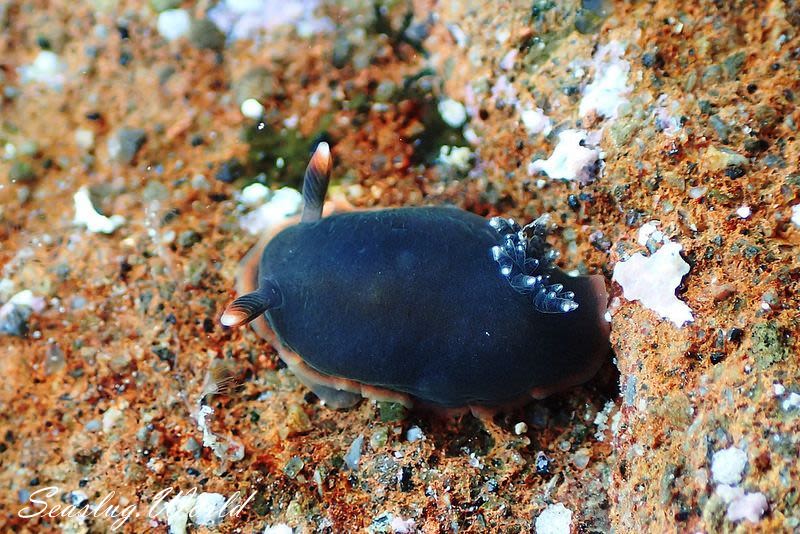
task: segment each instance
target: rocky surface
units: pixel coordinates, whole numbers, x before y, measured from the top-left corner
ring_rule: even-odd
[[[105,532],[126,509],[138,513],[115,525],[126,531],[193,528],[251,532],[575,531],[790,532],[800,529],[800,372],[798,366],[800,187],[796,99],[800,97],[800,4],[790,0],[739,2],[386,2],[205,2],[96,0],[81,2],[0,2],[1,124],[0,193],[0,496],[3,530]],[[366,401],[349,412],[332,412],[319,403],[252,332],[223,330],[216,319],[232,296],[237,261],[258,239],[247,230],[297,209],[296,189],[311,148],[322,139],[332,144],[335,160],[333,193],[360,207],[453,203],[477,213],[527,220],[547,211],[559,227],[554,239],[564,269],[605,274],[611,293],[613,362],[590,384],[482,422],[469,415],[444,417]],[[118,517],[20,517],[18,512],[52,487],[47,506],[118,505]],[[254,498],[217,523],[221,499],[237,493]],[[644,276],[653,282],[633,292],[633,283]]]

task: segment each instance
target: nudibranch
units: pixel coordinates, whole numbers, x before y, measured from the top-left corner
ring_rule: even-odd
[[[271,342],[292,372],[333,409],[351,407],[363,397],[447,408],[491,409],[532,397],[540,398],[591,379],[610,353],[609,325],[604,317],[608,297],[601,275],[571,277],[552,264],[557,254],[546,244],[547,217],[541,217],[523,229],[511,219],[485,218],[454,207],[415,207],[341,212],[322,217],[332,162],[328,144],[319,143],[304,176],[302,216],[268,232],[243,260],[237,280],[238,298],[221,314],[221,324],[230,327],[251,323],[256,332]]]

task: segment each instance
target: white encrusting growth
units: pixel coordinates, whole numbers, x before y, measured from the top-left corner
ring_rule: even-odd
[[[188,11],[181,9],[168,9],[159,14],[157,20],[157,29],[160,35],[169,41],[174,41],[188,34],[191,26],[191,19]]]
[[[587,131],[570,129],[559,132],[559,141],[550,157],[546,160],[540,159],[529,164],[528,169],[529,175],[534,175],[539,172],[544,172],[551,179],[577,180],[583,183],[587,183],[595,179],[597,162],[600,158],[600,151],[586,146],[592,139]]]
[[[646,246],[651,239],[657,243],[663,241],[663,233],[658,230],[659,221],[654,220],[643,224],[638,231],[637,236],[637,242],[642,246]]]
[[[217,525],[222,521],[227,503],[226,497],[219,493],[204,492],[198,495],[191,516],[192,522],[199,526],[213,527]]]
[[[467,147],[452,147],[444,144],[440,149],[438,160],[445,165],[452,167],[460,171],[467,171],[471,168],[470,160],[472,156],[472,151]]]
[[[728,521],[735,522],[746,520],[752,523],[759,522],[768,509],[768,502],[766,496],[760,492],[745,492],[740,486],[747,463],[747,453],[738,447],[732,446],[715,452],[712,457],[711,464],[712,477],[716,485],[715,492],[727,506],[726,517]]]
[[[752,523],[758,523],[768,508],[768,502],[765,495],[760,492],[750,493],[746,493],[741,487],[734,487],[722,484],[716,487],[716,492],[728,506],[726,512],[726,520],[733,522],[737,522],[742,520],[746,520]]]
[[[443,120],[452,128],[459,128],[467,121],[467,114],[465,106],[461,103],[450,98],[441,100],[438,104],[438,111]]]
[[[335,28],[333,23],[328,17],[317,17],[315,13],[320,5],[320,0],[286,0],[279,2],[271,0],[224,0],[217,3],[208,12],[208,17],[219,29],[233,40],[244,39],[257,39],[268,30],[284,25],[292,25],[300,36],[307,37],[315,33],[331,31]]]
[[[540,108],[522,110],[520,114],[521,120],[528,134],[532,136],[539,134],[548,135],[552,129],[552,122],[550,118],[545,115],[544,111]]]
[[[42,50],[38,54],[31,65],[19,67],[18,71],[23,82],[28,82],[41,83],[52,89],[60,89],[65,82],[67,70],[67,64],[62,58],[52,51]]]
[[[293,529],[288,525],[284,523],[278,523],[280,524],[266,526],[262,534],[293,534]]]
[[[173,498],[164,506],[164,510],[170,534],[185,534],[190,513],[194,507],[197,497],[194,493],[183,495],[179,495]]]
[[[682,247],[679,243],[668,241],[651,256],[645,256],[641,253],[634,254],[627,260],[618,262],[614,268],[612,279],[622,286],[624,297],[629,300],[638,300],[645,306],[679,327],[694,320],[690,307],[676,297],[675,290],[680,284],[683,277],[689,272],[690,268],[680,255]]]
[[[791,220],[796,226],[800,227],[800,204],[799,204],[792,206],[792,211]]]
[[[579,108],[579,114],[584,117],[592,111],[602,117],[612,119],[616,118],[620,106],[628,101],[624,96],[631,92],[631,87],[627,85],[627,80],[630,69],[630,64],[621,58],[625,51],[624,45],[616,41],[611,41],[598,49],[593,58],[593,63],[595,72],[593,81],[586,87]]]
[[[212,432],[209,426],[210,419],[214,412],[213,408],[207,405],[204,405],[199,407],[195,417],[197,424],[203,435],[203,446],[211,448],[217,457],[223,460],[238,461],[244,457],[244,446],[228,436],[223,436],[225,443],[218,436]]]
[[[737,216],[743,219],[747,219],[751,214],[752,212],[750,207],[746,205],[739,207],[736,211]]]
[[[300,192],[289,187],[284,187],[274,192],[268,201],[249,213],[241,217],[239,223],[241,228],[253,235],[257,235],[274,226],[281,223],[288,218],[299,213],[303,203],[303,199]]]
[[[713,454],[711,468],[714,481],[721,484],[734,485],[740,483],[747,461],[747,454],[742,449],[732,446],[725,449],[717,451]]]
[[[0,309],[0,319],[12,308],[16,306],[26,307],[31,309],[36,312],[42,311],[46,304],[44,297],[36,297],[31,290],[26,289],[14,294]]]
[[[244,187],[238,199],[244,204],[248,206],[254,206],[262,204],[269,196],[271,192],[267,187],[259,183],[254,183]]]
[[[114,215],[107,217],[98,213],[91,200],[88,186],[83,186],[73,195],[75,210],[74,223],[78,225],[84,225],[90,232],[99,233],[111,234],[118,228],[125,223],[125,218],[118,215]]]
[[[568,509],[561,503],[555,503],[547,506],[537,517],[535,521],[535,530],[536,534],[569,534],[571,530],[572,511]]]
[[[256,120],[260,118],[264,111],[264,107],[257,99],[253,98],[247,98],[241,103],[240,110],[242,115],[250,119]]]

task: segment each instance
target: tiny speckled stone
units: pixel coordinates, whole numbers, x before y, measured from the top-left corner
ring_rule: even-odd
[[[389,80],[382,80],[378,85],[375,91],[375,100],[379,102],[389,102],[397,89],[395,83]]]
[[[743,166],[748,164],[747,158],[731,150],[724,148],[718,148],[712,146],[708,147],[703,155],[703,161],[710,170],[719,171],[723,170],[727,167],[734,166]]]
[[[297,456],[293,456],[287,463],[284,467],[283,471],[286,476],[293,479],[301,472],[304,466],[304,462],[301,458]]]
[[[178,240],[178,244],[183,248],[189,248],[201,241],[202,237],[199,233],[193,230],[186,230],[179,235]]]
[[[233,158],[224,162],[223,162],[219,169],[215,175],[215,178],[220,181],[226,183],[231,183],[244,175],[245,170],[243,166],[237,159]]]
[[[376,428],[370,438],[370,448],[373,450],[378,450],[386,444],[388,440],[388,428],[381,425]]]
[[[730,127],[716,114],[709,117],[709,123],[714,129],[717,134],[718,138],[723,142],[727,142],[729,138],[731,131]]]
[[[124,164],[131,164],[146,141],[147,135],[143,129],[135,128],[120,128],[108,141],[108,151],[110,157]]]
[[[334,41],[331,61],[333,66],[340,69],[346,65],[350,57],[351,51],[351,44],[345,35],[340,36]]]
[[[12,163],[9,171],[8,178],[10,182],[15,183],[21,182],[24,183],[33,181],[36,177],[32,166],[29,162],[17,160]]]
[[[590,450],[583,448],[576,451],[573,456],[573,462],[576,467],[580,469],[585,469],[589,463],[590,459]]]
[[[193,513],[189,515],[193,523],[199,526],[213,527],[219,524],[225,516],[226,498],[222,494],[205,492],[198,495],[194,506]]]
[[[755,362],[758,369],[763,370],[778,362],[785,360],[790,353],[790,345],[786,341],[776,322],[771,321],[757,324],[752,328],[751,337],[751,353],[755,359]]]
[[[200,445],[194,437],[189,437],[184,443],[181,448],[185,451],[192,453],[198,452],[202,449]]]
[[[740,51],[730,55],[724,60],[723,65],[725,72],[729,79],[733,79],[737,77],[741,70],[746,60],[747,56],[745,52]]]

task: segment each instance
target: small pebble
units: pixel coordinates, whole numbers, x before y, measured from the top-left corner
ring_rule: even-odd
[[[135,128],[127,128],[123,127],[110,137],[107,143],[108,152],[110,157],[124,164],[131,164],[146,141],[147,135],[143,129]]]

